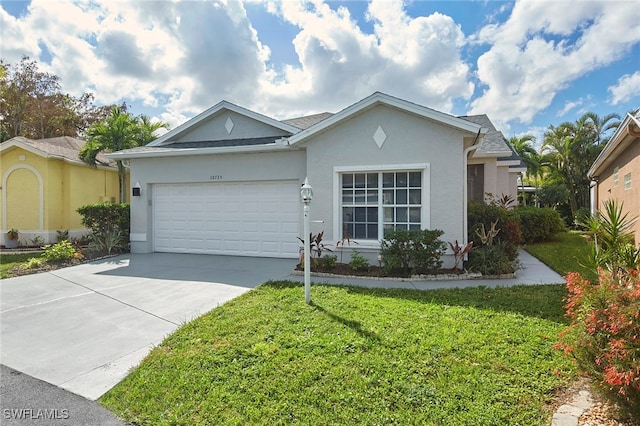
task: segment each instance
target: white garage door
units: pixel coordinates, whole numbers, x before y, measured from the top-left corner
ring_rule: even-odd
[[[300,209],[299,194],[299,184],[295,181],[280,182],[218,183],[156,184],[153,188],[154,242],[154,250],[161,252],[220,254],[294,258],[298,256],[298,217]]]

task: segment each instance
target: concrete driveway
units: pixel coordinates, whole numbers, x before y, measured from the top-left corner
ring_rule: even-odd
[[[1,316],[0,363],[90,399],[95,400],[125,377],[130,369],[138,364],[152,348],[181,325],[271,279],[286,279],[295,266],[296,260],[219,256],[156,253],[152,254],[129,254],[51,272],[0,280],[0,312]]]

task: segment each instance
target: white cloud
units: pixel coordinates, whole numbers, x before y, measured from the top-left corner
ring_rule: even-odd
[[[634,73],[625,75],[619,79],[616,85],[608,88],[611,97],[609,102],[613,105],[630,101],[635,98],[640,98],[640,70]]]
[[[484,112],[495,119],[505,121],[518,120],[524,123],[530,123],[536,114],[549,106],[558,92],[568,86],[571,82],[593,70],[607,65],[620,58],[634,44],[640,42],[640,9],[632,2],[570,2],[566,1],[544,2],[521,1],[516,3],[508,20],[502,24],[488,25],[479,32],[477,40],[491,44],[488,51],[479,57],[477,76],[486,87],[480,97],[472,102],[472,113]]]
[[[265,5],[266,10],[300,29],[292,41],[299,60],[277,71],[267,67],[270,51],[261,42],[240,0],[226,0],[203,2],[181,1],[115,2],[108,0],[84,0],[73,2],[33,0],[26,15],[17,20],[0,8],[0,21],[2,25],[3,57],[16,64],[24,53],[38,60],[42,54],[38,41],[44,43],[52,58],[50,65],[40,62],[41,69],[59,75],[65,91],[75,95],[88,91],[95,94],[96,101],[103,104],[140,101],[146,105],[166,108],[163,119],[173,124],[224,99],[278,117],[283,117],[322,111],[336,111],[376,91],[382,91],[445,111],[452,109],[454,99],[469,99],[473,92],[469,65],[462,60],[460,52],[466,42],[460,26],[449,17],[438,13],[416,18],[408,16],[401,0],[372,0],[366,14],[375,31],[365,34],[344,6],[334,9],[322,0],[274,2]]]
[[[268,66],[270,51],[252,25],[241,0],[116,2],[109,0],[51,1],[33,0],[26,14],[16,20],[0,7],[0,33],[3,59],[16,64],[24,54],[40,61],[41,70],[59,75],[65,91],[75,95],[93,91],[98,103],[137,102],[166,110],[156,115],[174,125],[224,99],[278,118],[324,111],[336,111],[378,90],[449,113],[456,100],[470,101],[474,93],[474,79],[484,86],[479,98],[471,102],[471,113],[487,113],[498,127],[507,132],[513,119],[528,122],[551,103],[558,91],[589,71],[613,62],[640,40],[640,10],[630,2],[515,2],[507,22],[488,25],[476,34],[466,37],[458,23],[442,13],[410,17],[402,0],[370,0],[366,14],[368,32],[364,32],[346,8],[316,0],[266,1],[264,10],[299,29],[292,41],[298,60],[276,70]],[[479,57],[475,77],[462,53],[470,42],[487,45],[487,51]],[[610,89],[612,102],[622,102],[626,87],[640,78],[635,74]],[[41,61],[41,44],[52,56],[50,65]],[[566,104],[566,113],[574,106]]]
[[[562,110],[558,111],[557,116],[560,117],[564,116],[566,114],[570,111],[577,107],[582,105],[583,101],[582,99],[578,99],[577,101],[567,101],[564,106]]]
[[[367,19],[373,23],[374,34],[364,33],[344,6],[333,11],[325,2],[317,0],[308,2],[294,1],[270,3],[268,10],[301,29],[293,41],[301,65],[285,67],[282,75],[271,73],[269,82],[264,87],[266,97],[264,102],[281,114],[293,110],[335,111],[376,91],[382,91],[445,111],[451,110],[454,98],[468,99],[473,94],[473,85],[470,81],[469,67],[461,58],[460,51],[465,42],[461,28],[450,17],[437,13],[428,16],[413,18],[408,16],[401,1],[373,0],[368,6]]]

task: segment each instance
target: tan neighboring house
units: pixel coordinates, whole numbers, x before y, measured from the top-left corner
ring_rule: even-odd
[[[87,204],[116,201],[118,194],[118,174],[114,163],[100,153],[97,158],[98,167],[91,167],[78,158],[78,153],[86,141],[70,137],[60,137],[37,140],[28,139],[23,137],[15,137],[0,144],[0,176],[2,180],[0,192],[0,244],[7,244],[7,230],[14,229],[19,230],[19,241],[23,246],[36,237],[42,237],[46,243],[57,242],[57,231],[69,230],[70,237],[78,237],[87,232],[81,223],[81,217],[75,209]]]
[[[592,182],[591,187],[591,206],[592,214],[601,209],[607,200],[614,200],[624,204],[624,210],[631,217],[639,217],[633,227],[636,244],[640,244],[640,109],[633,114],[628,113],[590,169],[588,175]]]

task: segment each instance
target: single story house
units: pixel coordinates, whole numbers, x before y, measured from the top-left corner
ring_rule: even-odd
[[[141,190],[131,200],[131,251],[140,253],[155,252],[198,253],[298,258],[303,226],[300,188],[307,176],[313,190],[311,207],[312,233],[324,231],[324,239],[330,246],[347,237],[357,242],[357,250],[375,262],[382,238],[389,229],[442,229],[444,241],[466,241],[466,210],[468,194],[481,200],[486,192],[517,197],[517,174],[522,171],[520,161],[486,116],[456,117],[382,93],[377,92],[334,114],[326,113],[280,121],[223,101],[145,146],[108,154],[108,158],[129,161],[132,184]]]
[[[57,241],[57,231],[69,230],[69,235],[78,237],[86,233],[76,209],[83,205],[107,201],[115,201],[118,194],[118,178],[116,164],[100,153],[97,159],[98,167],[91,167],[78,158],[78,154],[85,141],[67,136],[37,140],[15,137],[0,144],[0,174],[2,181],[0,201],[1,243],[5,245],[8,229],[16,229],[20,232],[19,238],[20,244],[28,244],[30,240],[40,236],[48,243]]]
[[[605,201],[614,200],[623,204],[624,212],[629,214],[628,218],[639,217],[633,227],[636,244],[640,244],[640,109],[633,113],[627,114],[588,172],[588,176],[591,180],[591,210],[592,214],[601,209]]]

